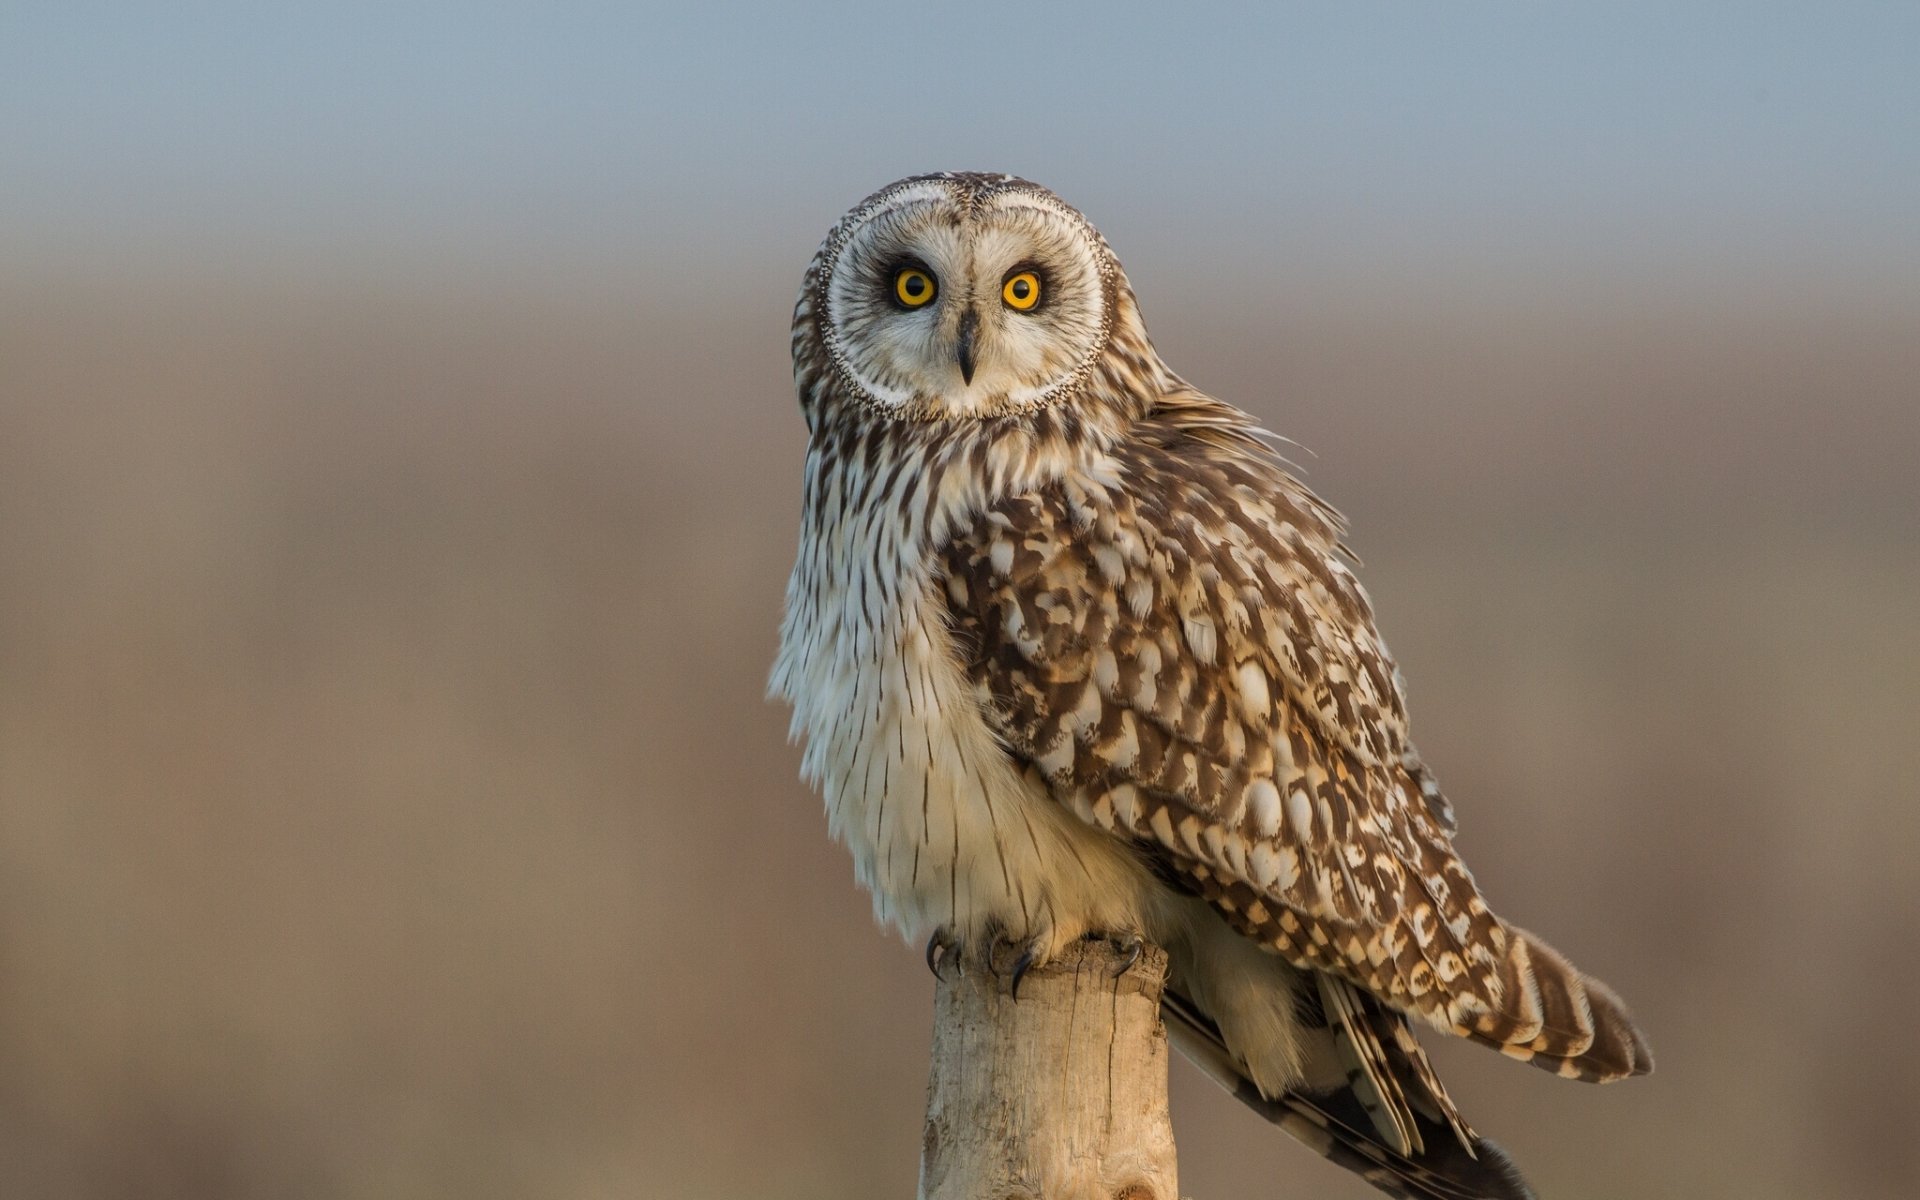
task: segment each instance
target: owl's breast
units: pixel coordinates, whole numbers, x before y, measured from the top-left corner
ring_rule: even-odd
[[[1075,817],[1054,800],[1040,774],[1009,754],[988,727],[981,697],[965,675],[952,641],[930,554],[915,563],[848,562],[842,545],[804,545],[794,576],[773,687],[794,705],[792,733],[805,742],[801,774],[822,792],[831,831],[852,853],[858,879],[872,894],[876,917],[915,940],[940,927],[972,940],[998,931],[1017,936],[1076,936],[1087,929],[1137,928],[1149,878],[1119,842]]]

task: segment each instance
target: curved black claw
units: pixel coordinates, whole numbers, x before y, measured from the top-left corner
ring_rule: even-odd
[[[1143,941],[1137,934],[1112,941],[1116,948],[1125,955],[1124,961],[1112,971],[1111,977],[1117,979],[1123,975],[1137,963],[1143,952]]]
[[[1020,984],[1024,976],[1034,963],[1035,957],[1035,949],[1030,946],[1019,955],[1012,967],[1011,976],[1010,997],[1017,1001]]]
[[[925,951],[927,966],[936,979],[943,979],[941,968],[950,958],[956,965],[960,962],[961,956],[956,940],[944,931],[936,931],[928,940]]]

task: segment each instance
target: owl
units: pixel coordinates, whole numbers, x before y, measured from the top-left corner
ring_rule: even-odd
[[[1613,991],[1489,907],[1454,847],[1455,813],[1410,738],[1402,681],[1345,555],[1342,518],[1293,477],[1254,418],[1191,387],[1158,358],[1121,264],[1091,223],[1047,189],[1013,176],[949,172],[906,179],[874,193],[834,226],[805,273],[791,329],[796,386],[809,433],[801,529],[770,690],[790,703],[803,766],[882,921],[942,956],[1016,949],[1011,982],[1082,937],[1163,946],[1171,964],[1165,1013],[1175,1044],[1255,1109],[1383,1190],[1404,1196],[1528,1196],[1508,1157],[1464,1123],[1413,1032],[1416,1025],[1476,1041],[1571,1079],[1608,1082],[1652,1070],[1650,1047]]]

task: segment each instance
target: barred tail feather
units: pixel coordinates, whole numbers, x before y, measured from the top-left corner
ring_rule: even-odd
[[[1602,1083],[1651,1072],[1654,1064],[1651,1048],[1617,995],[1600,980],[1584,974],[1549,945],[1523,929],[1508,925],[1507,955],[1502,967],[1502,1011],[1485,1015],[1474,1027],[1461,1030],[1468,1037],[1564,1077]]]
[[[1468,1132],[1465,1143],[1456,1134],[1456,1126],[1415,1105],[1412,1112],[1421,1149],[1406,1155],[1387,1145],[1376,1129],[1377,1119],[1354,1092],[1346,1089],[1316,1093],[1292,1092],[1268,1100],[1238,1067],[1213,1022],[1185,997],[1168,990],[1162,1006],[1170,1037],[1188,1058],[1249,1108],[1337,1165],[1354,1172],[1383,1193],[1407,1200],[1534,1200],[1534,1194],[1511,1161],[1495,1144]]]
[[[1389,1148],[1402,1155],[1417,1154],[1425,1147],[1400,1075],[1388,1061],[1387,1044],[1376,1027],[1377,1006],[1368,1005],[1368,998],[1348,983],[1319,972],[1313,977],[1318,986],[1321,1017],[1347,1070],[1348,1088],[1370,1119],[1373,1130]],[[1386,1019],[1401,1019],[1397,1013]]]
[[[1347,1069],[1348,1088],[1372,1121],[1373,1128],[1387,1146],[1403,1156],[1417,1157],[1428,1149],[1425,1134],[1432,1126],[1441,1125],[1471,1154],[1478,1139],[1465,1122],[1410,1027],[1407,1016],[1345,982],[1322,972],[1314,975],[1319,1003],[1317,1015],[1310,1001],[1297,1005],[1310,1023],[1315,1015],[1328,1031]]]

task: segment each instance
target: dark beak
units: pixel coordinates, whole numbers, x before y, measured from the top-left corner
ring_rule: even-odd
[[[974,341],[978,325],[977,312],[970,307],[963,315],[960,326],[956,354],[964,382],[970,385],[975,368]]]

